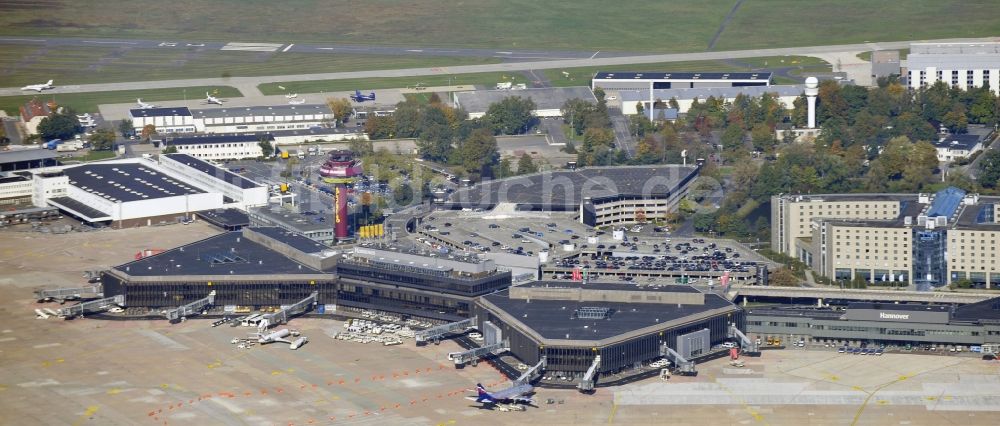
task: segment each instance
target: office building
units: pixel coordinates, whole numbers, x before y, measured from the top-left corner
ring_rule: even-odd
[[[994,42],[964,43],[911,43],[910,52],[906,59],[909,87],[916,89],[930,86],[939,81],[962,90],[977,87],[989,86],[995,95],[1000,89],[1000,43]]]

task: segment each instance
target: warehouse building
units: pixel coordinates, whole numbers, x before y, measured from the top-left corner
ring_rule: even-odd
[[[562,117],[561,109],[566,102],[572,99],[579,99],[596,104],[597,100],[591,90],[585,87],[568,87],[564,88],[538,88],[518,90],[482,90],[459,92],[455,92],[454,99],[456,107],[464,109],[469,115],[470,120],[483,117],[493,103],[498,103],[509,97],[518,97],[530,99],[535,103],[537,108],[531,112],[535,117]],[[514,133],[516,129],[510,129],[509,133]]]
[[[970,346],[1000,343],[1000,297],[962,306],[911,304],[885,304],[861,302],[852,303],[845,307],[828,308],[779,306],[747,308],[747,327],[751,338],[766,339],[772,337],[786,339],[789,335],[793,341],[803,340],[811,342],[856,345],[863,343],[870,345],[923,346]]]
[[[939,81],[963,90],[971,88],[989,86],[994,93],[1000,93],[1000,43],[993,42],[962,43],[912,43],[906,61],[909,88],[916,89],[930,86]]]
[[[741,330],[746,323],[741,309],[717,294],[703,293],[689,286],[672,285],[660,286],[640,286],[617,283],[585,283],[559,281],[524,284],[481,297],[476,304],[478,329],[509,342],[511,353],[526,364],[535,365],[543,356],[547,358],[546,371],[580,375],[593,364],[596,356],[600,356],[599,374],[617,372],[662,356],[660,347],[667,345],[687,358],[705,354],[715,345],[726,339],[728,326],[733,323]],[[695,334],[699,339],[688,339]]]
[[[229,133],[266,132],[286,130],[305,129],[324,126],[334,121],[335,116],[326,104],[304,104],[299,105],[211,108],[192,111],[193,119],[197,127],[197,131],[207,133]]]
[[[251,207],[267,205],[268,201],[268,187],[250,180],[200,159],[184,154],[178,154],[159,155],[159,165],[167,171],[176,173],[185,180],[191,182],[195,185],[208,191],[221,193],[224,197],[224,201],[227,207],[233,207],[246,210]]]
[[[862,280],[872,284],[903,283],[924,290],[957,283],[979,288],[991,288],[1000,281],[995,260],[1000,254],[1000,221],[1000,197],[981,197],[950,186],[934,194],[863,194],[783,195],[772,197],[772,245],[777,251],[800,259],[820,274],[838,281]]]
[[[140,134],[146,125],[153,125],[159,134],[180,133],[191,133],[199,130],[198,125],[195,121],[192,112],[186,107],[177,107],[173,108],[129,109],[129,118],[132,122],[134,133]]]
[[[7,172],[21,170],[27,170],[45,167],[50,167],[58,165],[56,158],[56,152],[52,150],[36,148],[30,149],[19,149],[0,152],[0,172]]]
[[[761,86],[771,86],[772,73],[766,72],[597,72],[592,81],[591,90],[600,88],[606,91],[645,90],[695,88],[710,88]]]
[[[447,209],[490,209],[503,203],[514,204],[519,210],[542,211],[570,211],[579,212],[578,221],[590,226],[602,226],[614,224],[650,221],[661,218],[675,209],[680,200],[686,195],[690,184],[698,176],[699,166],[662,165],[658,166],[598,167],[568,171],[545,172],[498,180],[487,181],[454,192],[442,205]]]
[[[180,154],[186,154],[195,158],[216,161],[250,159],[263,157],[263,151],[260,145],[262,141],[274,142],[274,137],[269,134],[251,134],[211,135],[166,138],[166,145],[175,147]]]

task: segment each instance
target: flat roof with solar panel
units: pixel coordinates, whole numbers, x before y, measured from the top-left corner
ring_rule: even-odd
[[[67,168],[62,171],[69,178],[69,184],[89,193],[113,202],[127,202],[204,193],[199,189],[151,167],[138,163],[112,163],[110,164],[91,164]]]

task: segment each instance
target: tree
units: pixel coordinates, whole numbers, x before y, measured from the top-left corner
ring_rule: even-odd
[[[514,174],[511,170],[511,160],[507,157],[503,157],[498,165],[496,174],[498,178],[506,178],[511,176]]]
[[[133,122],[131,119],[124,119],[119,122],[118,129],[123,137],[127,137],[132,135],[134,131]]]
[[[370,139],[388,139],[392,138],[396,127],[396,123],[393,116],[374,116],[367,119],[364,125],[364,130]]]
[[[92,150],[111,150],[115,141],[115,135],[112,130],[105,128],[100,128],[95,131],[89,136],[88,141],[91,144]]]
[[[977,178],[980,185],[986,188],[997,188],[1000,184],[1000,151],[996,150],[987,150],[982,156],[978,164],[979,174]]]
[[[957,103],[953,109],[945,114],[942,119],[941,124],[953,133],[966,133],[968,126],[968,119],[964,107]]]
[[[157,134],[156,126],[153,124],[146,124],[143,128],[141,133],[141,137],[144,141],[148,142],[152,136]]]
[[[369,140],[359,138],[355,138],[350,141],[349,148],[354,154],[360,157],[369,156],[374,153],[374,147],[373,143]]]
[[[490,105],[484,117],[485,121],[491,126],[495,134],[524,134],[533,123],[535,119],[532,112],[536,109],[535,103],[529,98],[523,98],[516,96],[511,96]]]
[[[70,139],[82,130],[79,121],[75,115],[67,114],[56,114],[42,119],[38,127],[38,132],[44,140],[59,139]]]
[[[721,138],[723,149],[723,156],[728,161],[732,161],[746,156],[746,150],[744,141],[745,135],[744,129],[735,123],[727,126]]]
[[[267,158],[272,156],[275,151],[274,147],[268,138],[262,135],[259,140],[258,144],[262,151],[263,157]]]
[[[447,117],[441,109],[435,108],[426,108],[420,116],[420,120],[418,130],[419,134],[417,144],[421,157],[431,161],[446,162],[450,158],[453,148],[452,144],[453,132]]]
[[[769,285],[783,287],[796,287],[800,286],[799,280],[791,270],[785,267],[782,267],[769,274],[768,279]]]
[[[517,174],[520,175],[528,174],[538,172],[537,167],[534,163],[530,155],[525,152],[520,158],[518,162],[517,169]]]
[[[752,142],[756,151],[765,152],[772,152],[777,142],[773,129],[765,123],[761,123],[754,125],[751,134]]]
[[[487,167],[491,167],[497,162],[499,155],[497,149],[497,141],[490,129],[484,128],[473,131],[469,138],[461,142],[457,152],[457,154],[464,169],[470,173],[478,173]]]
[[[177,147],[174,145],[169,145],[161,152],[164,154],[170,154],[177,153],[178,151]]]
[[[343,123],[347,121],[353,110],[350,100],[345,98],[340,98],[338,99],[332,98],[327,99],[327,104],[334,116],[337,123]]]

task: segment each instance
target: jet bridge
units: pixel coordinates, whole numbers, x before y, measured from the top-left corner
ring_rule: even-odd
[[[525,384],[529,384],[541,376],[543,371],[547,364],[547,358],[543,355],[540,360],[539,363],[531,367],[523,373],[516,379],[512,382],[515,386]]]
[[[264,330],[272,326],[286,323],[289,317],[295,315],[305,312],[318,301],[318,292],[313,292],[310,296],[294,304],[284,308],[276,312],[265,314],[258,328]]]
[[[584,376],[578,384],[578,389],[582,392],[586,392],[593,391],[596,380],[597,369],[600,368],[601,362],[601,355],[596,355],[591,365],[588,369]]]
[[[671,361],[677,368],[678,373],[682,375],[696,375],[697,373],[694,362],[688,360],[664,343],[661,346],[660,351],[660,355]]]
[[[735,326],[735,324],[730,324],[727,335],[731,339],[739,339],[741,348],[744,354],[748,356],[760,356],[761,353],[758,344],[754,341],[750,339]]]
[[[98,297],[103,297],[103,291],[102,286],[98,284],[74,288],[44,289],[35,291],[36,300],[40,302],[54,300],[63,303],[68,300],[75,300],[83,298],[84,295],[94,295]]]
[[[415,332],[415,341],[417,345],[425,344],[429,341],[433,341],[437,345],[445,335],[456,333],[461,333],[471,328],[474,328],[478,317],[474,316],[473,317],[463,320],[446,324],[440,325]]]
[[[58,315],[66,319],[70,319],[78,315],[82,315],[86,313],[102,311],[110,308],[112,304],[124,306],[125,302],[125,295],[117,295],[117,296],[90,301],[84,302],[69,307],[58,309]]]
[[[449,355],[455,364],[456,368],[460,368],[466,364],[471,362],[474,367],[477,363],[478,359],[486,355],[507,351],[509,350],[509,341],[502,341],[494,344],[472,349],[464,352],[453,353]]]
[[[171,322],[175,322],[180,321],[180,319],[200,312],[203,308],[214,304],[216,292],[212,290],[207,297],[198,300],[171,310],[166,311],[166,318]]]

